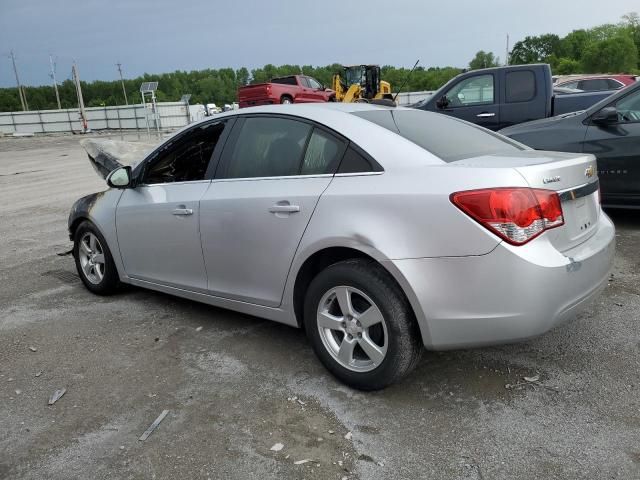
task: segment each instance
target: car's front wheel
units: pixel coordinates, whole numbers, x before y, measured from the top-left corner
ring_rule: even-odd
[[[401,379],[415,367],[423,350],[417,325],[411,307],[399,287],[384,269],[373,261],[362,259],[353,259],[334,264],[319,273],[311,283],[306,293],[304,317],[306,331],[316,353],[326,368],[338,378],[352,387],[364,390],[374,390],[383,388]]]
[[[95,294],[108,295],[115,292],[119,283],[118,274],[111,253],[103,236],[91,222],[83,221],[75,231],[73,252],[78,273],[86,288]]]

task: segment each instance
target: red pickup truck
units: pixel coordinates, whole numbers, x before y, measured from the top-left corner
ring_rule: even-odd
[[[238,99],[240,108],[259,105],[278,104],[324,102],[335,101],[335,91],[326,88],[314,78],[302,75],[295,75],[276,78],[267,83],[256,84],[244,86],[238,89]]]

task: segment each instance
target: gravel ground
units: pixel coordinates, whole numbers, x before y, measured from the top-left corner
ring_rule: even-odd
[[[375,478],[484,479],[640,479],[640,287],[637,274],[640,264],[640,212],[610,212],[618,228],[618,251],[611,283],[597,302],[581,317],[537,339],[515,345],[440,353],[427,353],[418,369],[401,384],[376,393],[359,393],[339,384],[320,366],[301,331],[255,318],[131,287],[114,297],[99,298],[86,291],[77,277],[71,256],[57,256],[70,248],[65,225],[69,209],[76,197],[106,188],[80,149],[77,137],[0,138],[0,478],[24,479],[119,478],[268,479],[272,478],[371,479]],[[165,408],[170,412],[146,442],[137,439]],[[66,393],[54,406],[46,406],[52,391],[66,387]],[[540,376],[537,384],[519,385],[525,376]],[[279,452],[269,450],[276,442],[285,445]],[[298,466],[293,462],[305,459],[313,460]]]

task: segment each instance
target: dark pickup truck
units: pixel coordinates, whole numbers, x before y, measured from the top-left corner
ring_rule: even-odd
[[[415,108],[446,114],[471,122],[492,130],[498,130],[512,125],[562,114],[586,109],[615,92],[603,91],[554,95],[551,72],[549,64],[530,64],[526,65],[508,66],[468,71],[455,77],[438,90],[430,97],[415,105]]]

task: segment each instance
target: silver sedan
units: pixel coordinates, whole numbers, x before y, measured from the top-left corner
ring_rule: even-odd
[[[614,256],[614,226],[600,208],[595,157],[588,155],[533,151],[507,138],[451,117],[423,111],[358,104],[263,106],[222,114],[181,130],[133,166],[120,164],[115,156],[95,152],[91,157],[107,176],[108,190],[77,200],[68,220],[78,272],[87,288],[98,294],[112,294],[123,282],[304,328],[320,360],[336,377],[358,389],[380,389],[402,378],[415,366],[424,349],[448,349],[517,341],[538,335],[574,316],[605,287]]]

